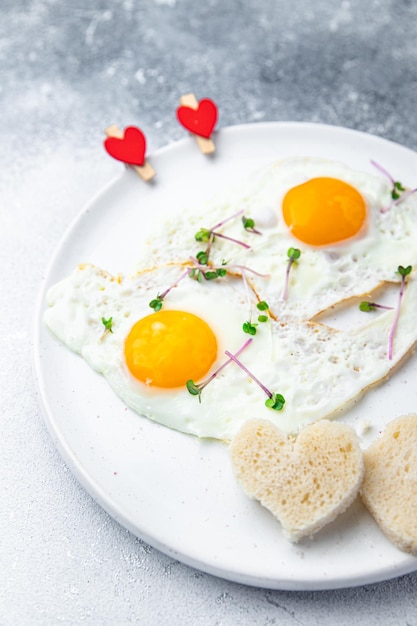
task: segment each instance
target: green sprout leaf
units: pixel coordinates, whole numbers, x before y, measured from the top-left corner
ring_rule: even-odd
[[[294,261],[293,262],[299,259],[301,255],[301,251],[297,248],[290,247],[287,252],[287,255],[290,261]]]
[[[260,235],[262,234],[260,231],[255,228],[255,222],[252,218],[248,218],[244,216],[241,217],[243,226],[246,231]]]
[[[195,384],[193,380],[191,379],[186,382],[186,387],[188,391],[191,395],[198,396],[199,398],[200,403],[201,401],[201,397],[202,389],[199,385]]]
[[[163,298],[162,298],[159,296],[156,297],[156,298],[150,301],[149,306],[156,312],[160,311],[162,309],[163,303]]]
[[[400,276],[405,277],[410,274],[412,270],[412,266],[410,265],[404,268],[402,265],[398,266],[397,271],[400,275]]]
[[[243,331],[248,334],[253,336],[256,335],[257,330],[256,327],[257,325],[252,323],[248,321],[249,322],[245,322],[242,326]]]
[[[375,311],[377,307],[376,303],[364,301],[360,303],[359,308],[361,311],[366,312]]]
[[[256,306],[257,306],[258,310],[262,311],[266,311],[269,309],[269,305],[264,301],[259,301],[261,302],[258,302]]]
[[[190,270],[189,275],[190,278],[197,281],[198,282],[202,282],[203,274],[201,270],[196,268]]]
[[[400,198],[401,196],[401,192],[404,192],[405,190],[404,186],[399,182],[394,180],[393,184],[393,188],[391,192],[391,195],[392,199],[396,200]]]
[[[201,228],[195,235],[195,237],[196,241],[208,243],[210,239],[211,235],[211,230],[205,228]]]
[[[242,220],[243,226],[245,230],[252,229],[254,228],[255,224],[254,220],[252,218],[248,218],[244,216],[242,216]]]
[[[219,268],[214,270],[210,270],[203,272],[204,278],[207,280],[214,280],[220,277],[224,277],[227,273],[227,269]]]
[[[201,251],[196,254],[196,257],[198,261],[201,265],[207,265],[208,263],[208,257],[209,259],[207,252],[203,251]]]
[[[276,410],[280,411],[284,408],[285,400],[285,399],[281,394],[277,393],[272,393],[270,397],[265,401],[265,406],[274,410]]]
[[[219,277],[217,271],[215,270],[213,271],[208,271],[204,272],[204,278],[207,280],[213,280],[218,278]]]
[[[111,317],[107,320],[103,317],[102,316],[101,321],[105,328],[105,332],[108,333],[113,333],[112,326],[113,328],[113,317]]]
[[[258,319],[259,322],[264,323],[268,321],[269,317],[266,315],[259,315],[257,319]]]

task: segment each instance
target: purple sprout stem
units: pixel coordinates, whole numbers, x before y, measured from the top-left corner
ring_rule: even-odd
[[[247,231],[258,235],[262,235],[264,234],[260,231],[253,227],[252,228],[248,228],[244,229],[247,230]]]
[[[187,268],[187,269],[178,279],[161,294],[157,295],[162,301],[172,289],[178,285],[180,281],[184,279],[189,273],[191,268]]]
[[[262,278],[269,278],[271,274],[263,274],[256,271],[246,266],[240,265],[233,265],[228,268],[230,269],[239,270],[243,272],[248,272]]]
[[[286,274],[285,279],[285,283],[282,298],[283,300],[287,300],[288,295],[289,281],[289,276],[292,264],[293,264],[294,260],[293,258],[290,258],[287,264]]]
[[[384,175],[389,179],[393,186],[395,183],[395,181],[391,174],[388,171],[375,161],[371,160],[370,163]]]
[[[240,241],[217,232],[217,229],[221,227],[228,222],[243,214],[243,210],[239,210],[239,211],[235,213],[227,218],[216,224],[209,230],[210,234],[210,239],[205,253],[209,254],[214,238],[214,236],[219,237],[225,239],[242,246],[248,249],[250,249],[249,245],[245,243]]]
[[[400,197],[394,200],[388,205],[381,209],[381,213],[385,213],[389,211],[391,207],[398,204],[409,197],[409,196],[417,192],[417,188],[407,191],[400,195]],[[379,164],[371,159],[371,164],[375,167],[384,175],[389,179],[393,186],[393,189],[395,186],[395,180],[389,172]]]
[[[207,259],[208,259],[211,249],[214,239],[214,235],[213,231],[210,231],[210,237],[207,246],[206,251]]]
[[[264,392],[269,398],[272,398],[272,393],[253,375],[236,357],[236,355],[232,355],[228,350],[224,353],[232,360],[251,378]]]
[[[251,249],[251,246],[247,244],[246,243],[230,237],[214,231],[211,231],[214,236],[230,241],[239,245],[247,249]]]
[[[377,303],[371,302],[370,305],[376,308],[388,310],[392,310],[394,307],[383,305]]]
[[[221,227],[226,223],[230,221],[243,214],[243,210],[240,210],[234,214],[230,216],[224,220],[214,225],[210,230],[210,232],[211,232]]]
[[[403,275],[402,277],[400,290],[394,320],[391,329],[389,337],[388,348],[388,357],[391,361],[393,357],[393,342],[396,329],[400,313],[401,302],[403,297],[405,286],[405,276]]]
[[[205,382],[198,386],[201,392],[213,379],[215,379],[222,370],[237,356],[241,354],[252,341],[252,338],[249,338],[234,355],[231,355]],[[230,353],[225,352],[228,357]]]

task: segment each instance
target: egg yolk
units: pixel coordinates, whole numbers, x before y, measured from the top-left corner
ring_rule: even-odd
[[[326,177],[312,179],[289,190],[284,198],[282,208],[285,222],[294,236],[305,243],[318,246],[334,244],[354,236],[360,231],[366,220],[366,204],[360,193],[352,186],[340,180]]]
[[[217,355],[217,343],[215,335],[205,321],[191,313],[173,310],[162,310],[151,314],[139,320],[132,328],[126,340],[124,349],[127,366],[134,377],[148,385],[165,388],[172,388],[183,386],[190,379],[197,381],[207,374]]]

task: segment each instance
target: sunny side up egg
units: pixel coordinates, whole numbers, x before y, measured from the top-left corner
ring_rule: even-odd
[[[217,264],[226,258],[235,264],[249,266],[263,276],[248,272],[247,277],[261,299],[266,300],[279,318],[284,321],[311,319],[336,303],[371,292],[384,281],[400,281],[396,272],[399,265],[417,265],[417,193],[391,207],[389,211],[380,211],[391,203],[389,181],[378,173],[374,175],[353,170],[341,163],[317,158],[292,157],[267,166],[256,172],[238,187],[226,191],[203,206],[172,217],[148,239],[148,252],[137,265],[138,269],[149,266],[155,258],[157,263],[185,260],[187,252],[197,250],[194,234],[203,226],[208,228],[241,210],[244,216],[253,219],[260,236],[242,229],[241,216],[227,222],[221,230],[223,234],[236,239],[249,246],[231,245],[227,240],[217,239],[210,258]],[[287,252],[291,246],[301,251],[300,260],[293,265],[289,279],[288,297],[283,299],[286,277]]]
[[[73,274],[49,289],[45,323],[66,346],[81,354],[93,368],[104,375],[116,393],[135,411],[167,426],[197,436],[230,440],[245,420],[256,417],[269,419],[285,431],[293,434],[309,422],[339,414],[368,387],[385,377],[417,340],[414,320],[417,301],[417,279],[410,275],[402,304],[392,360],[387,358],[388,338],[395,314],[393,309],[371,318],[364,316],[363,324],[352,330],[338,330],[310,321],[311,317],[334,303],[376,287],[380,281],[394,279],[396,266],[413,264],[417,249],[415,239],[416,204],[404,203],[403,211],[379,211],[389,200],[389,189],[383,179],[353,172],[342,165],[319,160],[291,159],[258,172],[243,190],[226,194],[197,211],[176,215],[149,238],[148,247],[131,278],[117,278],[91,265],[78,266]],[[199,252],[209,246],[213,268],[227,268],[226,274],[212,280],[192,281],[183,269],[192,267]],[[296,246],[302,251],[297,267],[293,266],[287,299],[282,299],[289,247]],[[328,220],[327,239],[334,220],[338,242],[312,244],[311,237],[321,236],[321,228],[313,235],[318,220]],[[276,411],[265,406],[265,389],[285,396],[284,410]],[[187,379],[201,385],[227,362],[198,398],[186,389]],[[175,285],[163,300],[161,310],[153,313],[148,303],[170,285]],[[306,186],[312,230],[305,234],[306,222],[303,217],[304,191],[296,188]],[[196,242],[195,233],[214,224],[219,236]],[[314,197],[324,197],[329,191],[324,218],[314,213]],[[253,219],[261,234],[243,228],[240,211]],[[249,343],[241,325],[249,321],[256,330]],[[226,351],[234,355],[244,346],[239,358],[247,371],[230,361]],[[256,305],[259,299],[268,301],[269,307],[260,317]],[[342,214],[335,220],[335,197]],[[103,321],[112,319],[111,328],[106,330]],[[318,186],[306,184],[319,178]],[[339,230],[344,219],[347,230]],[[304,234],[297,233],[301,223]]]

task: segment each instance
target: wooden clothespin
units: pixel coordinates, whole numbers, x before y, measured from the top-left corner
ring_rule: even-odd
[[[211,136],[217,121],[218,115],[217,105],[211,99],[203,99],[198,102],[193,93],[183,95],[180,99],[180,105],[177,110],[177,119],[182,126],[195,135],[198,146],[202,153],[207,155],[213,153],[216,148]]]
[[[146,182],[150,181],[155,175],[155,171],[146,159],[146,139],[144,133],[138,128],[134,126],[127,127],[123,133],[116,125],[112,125],[105,130],[107,138],[104,142],[104,147],[110,156],[128,165],[132,166],[139,176]]]

